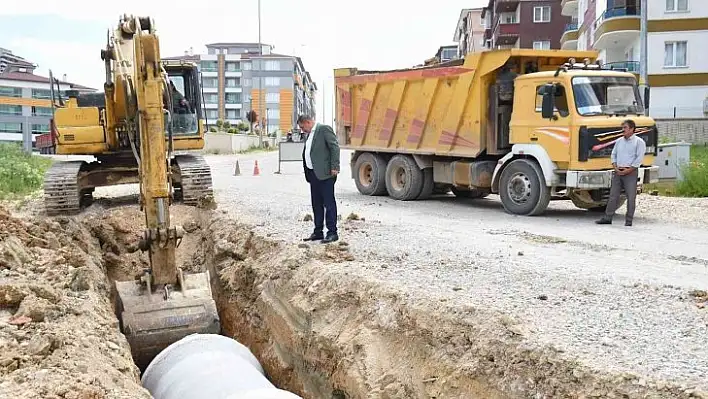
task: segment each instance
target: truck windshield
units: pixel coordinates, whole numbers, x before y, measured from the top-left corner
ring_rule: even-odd
[[[634,78],[624,77],[610,77],[606,76],[588,77],[573,77],[572,84],[576,107],[579,114],[583,116],[600,115],[615,115],[638,114],[644,113],[644,109],[635,80]]]

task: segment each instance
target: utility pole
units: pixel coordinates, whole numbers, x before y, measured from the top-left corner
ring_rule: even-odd
[[[648,23],[647,0],[641,0],[640,7],[641,20],[640,25],[640,88],[644,105],[648,105],[647,97],[649,97],[648,66],[648,41],[647,37],[648,27]],[[649,116],[649,107],[645,107],[645,115]]]
[[[262,111],[262,103],[265,90],[261,93],[262,87],[262,71],[264,70],[263,66],[261,34],[261,0],[258,0],[258,43],[259,53],[258,68],[254,69],[258,74],[258,98],[257,111],[260,121],[265,120],[265,116]],[[263,126],[262,127],[263,123],[259,123],[260,128],[259,137],[259,148],[263,148],[263,130],[268,128]]]

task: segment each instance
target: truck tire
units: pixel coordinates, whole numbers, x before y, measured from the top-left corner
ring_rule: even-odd
[[[551,199],[550,188],[546,186],[540,166],[534,161],[527,159],[516,159],[509,164],[504,168],[500,177],[500,197],[505,211],[512,214],[530,216],[541,215],[546,209]]]
[[[393,157],[389,162],[386,169],[386,186],[389,196],[398,200],[407,201],[416,199],[421,193],[424,183],[424,173],[417,165],[413,158],[409,156],[400,154]]]
[[[385,195],[387,191],[386,186],[386,163],[382,156],[376,154],[367,152],[360,155],[357,159],[354,166],[354,178],[357,189],[362,194],[372,196],[376,196]]]
[[[463,198],[479,199],[484,198],[490,194],[489,190],[469,189],[463,189],[455,187],[450,188],[456,197]]]
[[[433,194],[435,186],[434,178],[433,173],[433,168],[424,168],[423,171],[423,184],[420,195],[416,199],[422,200],[429,199]]]

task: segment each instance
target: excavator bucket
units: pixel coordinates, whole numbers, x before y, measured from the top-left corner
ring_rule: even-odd
[[[171,344],[192,333],[213,334],[220,334],[220,321],[215,302],[212,297],[209,273],[184,274],[180,271],[180,288],[173,291],[167,289],[151,292],[148,285],[135,281],[116,282],[118,298],[118,314],[121,321],[121,329],[130,344],[134,362],[141,370],[145,369],[156,355]]]

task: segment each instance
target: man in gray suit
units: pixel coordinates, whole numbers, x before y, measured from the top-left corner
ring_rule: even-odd
[[[330,126],[318,123],[310,116],[302,115],[296,120],[301,130],[307,134],[303,155],[303,164],[306,180],[310,185],[311,201],[314,217],[315,230],[305,241],[322,240],[323,244],[338,241],[337,220],[337,207],[334,192],[334,188],[340,168],[340,150],[336,135]],[[326,219],[327,235],[322,234]]]

